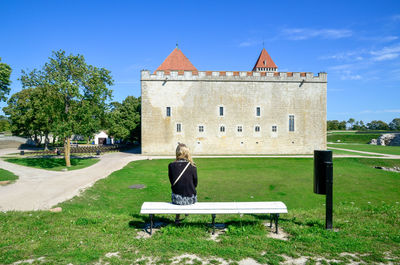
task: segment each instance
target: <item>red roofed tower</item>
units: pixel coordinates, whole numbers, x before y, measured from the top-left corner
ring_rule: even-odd
[[[156,70],[157,71],[177,70],[177,71],[181,70],[188,71],[197,71],[197,70],[189,60],[182,52],[177,46],[169,55],[164,61]]]
[[[266,48],[263,48],[259,57],[252,71],[271,72],[276,72],[278,68],[277,67],[270,56],[265,49]]]

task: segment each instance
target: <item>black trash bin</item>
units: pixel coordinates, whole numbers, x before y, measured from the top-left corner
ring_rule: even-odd
[[[327,178],[333,174],[332,171],[332,151],[326,150],[314,150],[314,193],[319,194],[326,195],[327,193],[326,188]]]

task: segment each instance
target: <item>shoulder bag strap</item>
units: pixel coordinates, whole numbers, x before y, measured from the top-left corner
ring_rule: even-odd
[[[189,161],[188,163],[181,173],[175,181],[172,186],[174,186],[179,180],[188,167],[190,163]]]

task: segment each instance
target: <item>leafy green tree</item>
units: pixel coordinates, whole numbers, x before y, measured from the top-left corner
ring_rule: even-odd
[[[10,86],[11,82],[10,79],[11,73],[12,71],[10,66],[4,63],[1,63],[1,57],[0,59],[0,102],[2,101],[6,101],[7,99],[7,97],[5,97],[9,94],[10,90]]]
[[[338,130],[339,121],[337,120],[328,120],[327,123],[327,130]]]
[[[52,132],[64,140],[64,148],[66,167],[70,167],[70,139],[73,134],[91,135],[99,130],[107,105],[107,101],[112,97],[112,90],[107,87],[112,85],[113,81],[108,70],[88,65],[82,55],[66,55],[64,51],[58,51],[53,53],[49,60],[40,71],[35,70],[28,74],[23,73],[21,80],[25,88],[20,95],[13,97],[9,101],[11,105],[19,106],[16,108],[10,107],[7,111],[8,115],[13,116],[18,116],[10,112],[15,109],[19,114],[24,113],[19,109],[25,107],[29,115],[22,115],[24,121],[13,122],[13,127],[31,133],[38,129],[40,133],[49,134],[47,133]],[[26,103],[18,104],[22,95],[25,95],[29,90],[31,97],[27,99]],[[29,125],[22,125],[22,123],[29,120]]]
[[[107,125],[109,134],[113,136],[114,138],[132,142],[135,141],[140,141],[141,133],[141,128],[140,124],[141,120],[141,97],[137,98],[132,96],[128,96],[122,103],[113,102],[111,111],[107,114]]]
[[[5,132],[10,130],[11,129],[11,125],[9,120],[5,116],[1,115],[0,116],[0,132]]]
[[[400,130],[400,118],[394,118],[389,124],[390,129],[393,130]]]
[[[346,130],[346,126],[347,122],[345,121],[341,121],[340,123],[339,121],[338,129],[341,130]]]
[[[359,124],[360,126],[360,130],[366,130],[367,128],[363,121],[361,119]]]
[[[389,130],[389,128],[388,124],[380,120],[374,120],[369,123],[367,123],[367,126],[369,130]]]
[[[350,126],[349,125],[349,129],[353,129],[353,124],[355,123],[355,119],[354,118],[350,118],[347,122]]]
[[[57,106],[55,103],[56,94],[55,96],[54,90],[51,89],[46,85],[45,74],[42,72],[35,69],[29,73],[22,71],[22,75],[20,79],[23,89],[30,89],[30,106],[32,114],[32,118],[31,125],[36,135],[45,136],[45,150],[49,149],[48,148],[49,140],[49,134],[52,132],[56,122],[58,113],[57,112]],[[53,134],[53,138],[54,140],[57,136]]]
[[[70,139],[73,134],[82,134],[87,135],[95,132],[100,129],[101,119],[107,107],[107,102],[112,96],[112,90],[107,87],[112,85],[113,81],[109,71],[103,68],[98,68],[92,65],[88,65],[82,55],[66,55],[64,51],[54,52],[49,62],[45,64],[43,70],[45,82],[44,86],[52,90],[54,94],[55,105],[58,113],[54,129],[57,135],[65,139],[64,145],[65,161],[68,168],[70,165]]]
[[[4,113],[8,116],[11,122],[11,131],[14,135],[31,136],[36,135],[33,127],[34,111],[32,103],[33,93],[33,88],[30,89],[24,89],[12,95],[8,101],[8,105],[3,108]]]

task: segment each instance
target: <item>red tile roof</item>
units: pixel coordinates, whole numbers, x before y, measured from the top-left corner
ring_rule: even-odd
[[[263,48],[259,57],[253,69],[254,72],[256,69],[257,68],[277,68],[276,64],[275,64],[270,56],[264,48]]]
[[[158,71],[174,70],[193,71],[197,71],[197,70],[192,64],[189,60],[182,52],[179,48],[175,48],[159,67],[155,70]]]

